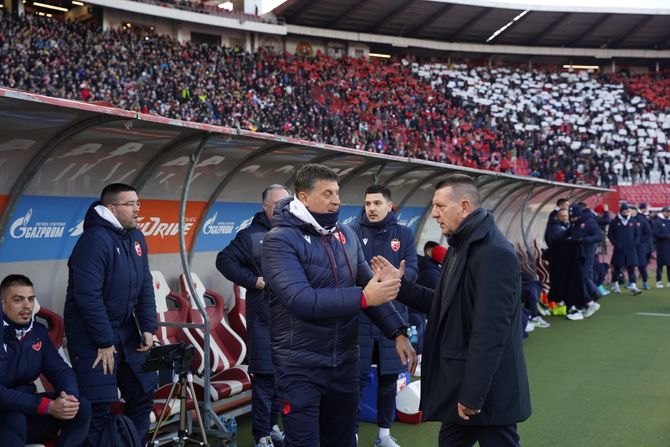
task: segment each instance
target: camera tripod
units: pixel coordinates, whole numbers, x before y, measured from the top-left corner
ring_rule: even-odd
[[[162,423],[167,419],[169,410],[178,397],[180,402],[179,426],[176,437],[172,440],[177,446],[181,447],[185,446],[187,442],[194,442],[202,446],[208,446],[207,437],[197,400],[193,383],[193,375],[188,368],[181,367],[173,376],[173,383],[165,402],[165,405],[156,423],[156,428],[149,445],[157,445],[156,438]],[[197,420],[203,441],[198,441],[188,435],[191,434],[188,428],[187,411],[187,392],[190,391],[193,402]]]

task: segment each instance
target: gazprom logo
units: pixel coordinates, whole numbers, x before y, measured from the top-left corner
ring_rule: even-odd
[[[203,234],[210,235],[217,235],[230,234],[233,232],[235,224],[234,222],[225,221],[221,221],[217,222],[218,212],[210,218],[206,220],[203,226]]]
[[[63,236],[65,229],[65,222],[36,222],[31,227],[30,222],[33,215],[33,210],[31,207],[24,216],[17,218],[12,224],[10,228],[10,233],[11,237],[17,239],[26,238],[59,238]]]

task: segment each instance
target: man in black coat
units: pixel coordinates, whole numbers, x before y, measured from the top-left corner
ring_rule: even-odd
[[[261,266],[262,240],[270,229],[272,214],[277,202],[289,196],[287,189],[282,185],[275,184],[265,189],[262,194],[262,203],[263,211],[256,213],[249,227],[239,231],[231,243],[217,255],[216,268],[229,280],[247,289],[246,298],[247,322],[249,338],[249,372],[253,375],[252,386],[252,432],[257,444],[264,437],[270,436],[274,442],[283,440],[283,435],[277,425],[279,414],[279,403],[276,397],[274,371],[271,356],[269,324],[269,308],[264,292],[266,286]]]
[[[438,286],[434,291],[403,280],[398,300],[428,313],[422,370],[421,405],[424,420],[441,421],[442,425],[439,435],[439,447],[472,446],[478,441],[481,447],[519,446],[516,423],[526,420],[531,414],[530,395],[522,342],[522,314],[520,264],[512,246],[497,228],[491,213],[481,208],[479,194],[473,178],[455,173],[437,184],[433,200],[432,217],[436,219],[444,235],[448,236],[449,247]],[[393,268],[389,262],[380,257],[373,260],[373,267],[382,278],[399,277],[402,271]]]

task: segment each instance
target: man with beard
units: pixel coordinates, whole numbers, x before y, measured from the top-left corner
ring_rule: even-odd
[[[401,261],[405,260],[405,269],[404,280],[415,281],[418,276],[417,256],[412,230],[398,223],[396,215],[392,208],[391,191],[383,185],[371,185],[365,192],[364,207],[357,224],[351,226],[361,243],[366,261],[370,261],[374,256],[382,255],[396,267],[400,266]],[[361,394],[365,386],[373,363],[377,365],[378,384],[377,389],[377,415],[378,435],[374,445],[381,447],[400,447],[389,433],[395,415],[398,374],[407,371],[407,366],[402,363],[395,348],[395,343],[384,336],[379,329],[375,328],[365,314],[360,314],[359,319],[359,339],[361,366]],[[393,304],[404,319],[409,322],[408,310],[406,306],[394,300]]]
[[[155,301],[152,279],[148,263],[148,252],[144,235],[137,228],[140,203],[136,190],[130,185],[115,183],[104,187],[99,200],[90,206],[84,219],[84,231],[77,242],[68,261],[69,274],[64,313],[65,328],[70,356],[82,393],[92,404],[93,413],[88,441],[93,445],[97,445],[111,411],[111,403],[118,401],[119,389],[125,402],[125,414],[132,422],[143,444],[147,439],[153,402],[153,392],[157,384],[157,374],[153,372],[142,372],[141,367],[153,343],[152,339],[157,327]]]

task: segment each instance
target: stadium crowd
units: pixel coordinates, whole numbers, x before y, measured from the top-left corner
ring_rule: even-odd
[[[165,36],[138,33],[127,29],[112,29],[101,32],[92,24],[66,23],[35,16],[4,16],[0,24],[0,85],[62,98],[109,102],[121,108],[186,120],[284,135],[364,150],[569,182],[612,186],[622,182],[665,182],[670,165],[667,136],[670,130],[667,97],[661,93],[668,88],[668,79],[596,75],[585,72],[564,72],[417,63],[410,60],[382,61],[375,59],[332,58],[319,53],[312,55],[276,54],[177,41]]]

